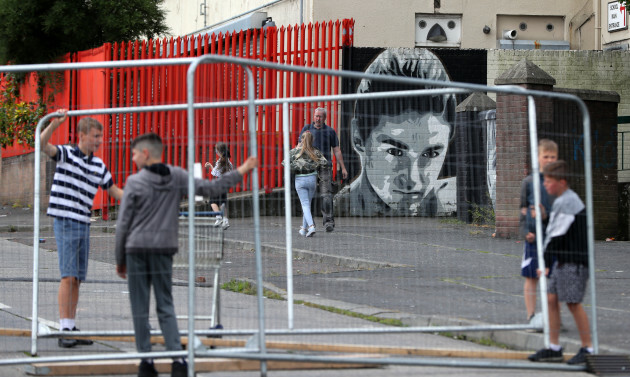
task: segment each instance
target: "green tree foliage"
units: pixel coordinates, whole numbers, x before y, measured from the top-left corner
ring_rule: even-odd
[[[55,62],[66,53],[82,51],[100,46],[108,42],[126,41],[163,35],[168,32],[165,22],[165,12],[160,6],[164,0],[0,0],[0,64],[31,64]],[[18,84],[26,73],[15,75],[6,75],[0,94],[0,146],[5,147],[16,141],[33,146],[33,133],[39,119],[45,112],[50,98],[44,99],[44,88],[47,84],[53,94],[59,85],[49,86],[56,79],[54,74],[47,73],[37,74],[37,92],[39,97],[37,102],[24,102],[20,100]]]
[[[162,35],[168,31],[165,22],[165,11],[160,7],[162,0],[0,0],[0,64],[25,64],[53,62],[65,53],[80,51],[100,46],[107,42],[125,41]]]
[[[44,115],[45,107],[40,104],[33,102],[24,102],[19,99],[19,85],[14,75],[5,75],[4,85],[0,91],[0,147],[12,146],[16,139],[18,143],[28,145],[32,147],[34,143],[34,132],[40,118]]]

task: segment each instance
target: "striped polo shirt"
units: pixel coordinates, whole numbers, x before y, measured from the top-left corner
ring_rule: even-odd
[[[66,145],[56,145],[57,153],[53,158],[57,163],[52,186],[47,214],[52,217],[72,219],[89,224],[93,201],[100,185],[105,191],[113,185],[112,176],[101,159],[92,155],[87,156],[77,147]]]

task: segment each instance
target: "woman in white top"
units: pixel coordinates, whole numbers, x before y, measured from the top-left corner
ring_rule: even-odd
[[[215,165],[209,162],[205,164],[205,168],[211,168],[211,176],[218,178],[224,174],[234,169],[230,160],[230,152],[226,143],[220,142],[216,144],[215,149],[217,160]],[[220,206],[227,203],[227,193],[225,193],[220,196],[211,199],[211,207],[214,212],[220,212]],[[215,226],[222,225],[223,229],[227,229],[229,226],[229,220],[224,212],[223,216],[217,215],[217,219],[215,223]]]

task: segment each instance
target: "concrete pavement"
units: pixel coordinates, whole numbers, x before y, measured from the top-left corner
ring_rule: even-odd
[[[319,305],[381,318],[399,320],[408,326],[524,323],[522,280],[518,275],[522,244],[516,240],[500,240],[491,237],[492,229],[468,226],[442,219],[398,218],[338,218],[336,230],[331,233],[321,231],[311,238],[300,237],[297,233],[300,218],[293,218],[294,275],[295,299]],[[630,354],[625,332],[630,326],[630,303],[627,290],[630,265],[627,255],[627,242],[598,242],[596,246],[596,264],[599,352]],[[130,330],[126,285],[113,274],[112,223],[96,219],[92,228],[90,274],[82,290],[80,316],[82,329],[96,330],[124,322]],[[4,292],[1,303],[12,308],[21,307],[17,312],[3,310],[4,327],[24,328],[23,318],[30,317],[30,298],[32,261],[29,256],[32,242],[32,210],[6,207],[0,210],[0,239],[9,240],[2,243],[4,271],[18,259],[21,265],[3,274],[5,281],[12,275],[11,289]],[[226,250],[220,281],[255,279],[252,218],[230,218],[231,227],[226,231]],[[280,217],[265,217],[260,220],[265,287],[286,296],[285,219]],[[367,335],[367,343],[465,349],[485,346],[430,334]],[[229,328],[256,328],[253,297],[224,291],[222,298],[224,327]],[[296,327],[309,328],[375,326],[373,323],[296,304]],[[465,333],[468,338],[486,338],[518,350],[534,350],[542,345],[542,335],[519,331]],[[41,317],[56,321],[55,299],[57,271],[55,252],[43,251],[48,263],[40,276],[44,279]],[[341,374],[329,371],[299,372],[304,376],[345,375],[415,375],[418,367],[390,366],[386,374],[381,370],[347,371]],[[269,327],[286,327],[286,301],[265,300]],[[579,338],[570,315],[564,309],[563,322],[568,330],[560,336],[567,353],[575,352],[579,346]],[[5,358],[29,349],[27,339],[6,339],[0,343]],[[55,250],[49,218],[42,216],[42,249]],[[326,336],[326,343],[366,342],[366,336],[332,336]],[[40,340],[49,354],[60,354],[54,339]],[[102,349],[133,350],[132,344],[98,344]],[[429,374],[452,373],[458,368],[420,367],[432,370]],[[517,375],[532,372],[498,370],[496,375]],[[209,301],[200,296],[200,311],[207,313]],[[96,352],[101,348],[84,347],[77,352]],[[183,314],[187,307],[178,305],[178,313]],[[230,376],[255,375],[230,372]],[[476,370],[465,369],[467,375],[474,375]],[[211,271],[198,271],[202,275],[211,276]],[[484,375],[493,375],[494,371],[484,369]],[[185,279],[185,272],[178,272],[178,278]],[[104,306],[109,309],[91,313]],[[0,373],[13,368],[1,367]],[[279,376],[289,372],[272,372]],[[590,293],[584,302],[590,304]],[[176,290],[186,290],[177,285]],[[209,290],[198,294],[207,295]]]

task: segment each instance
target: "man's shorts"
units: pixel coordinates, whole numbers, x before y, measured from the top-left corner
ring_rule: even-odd
[[[538,278],[537,271],[539,267],[537,250],[537,246],[536,242],[532,243],[525,241],[524,244],[525,244],[524,248],[522,261],[521,266],[521,276],[528,278]],[[553,270],[553,265],[544,267],[549,268],[550,274]]]
[[[54,231],[58,252],[59,267],[62,278],[67,277],[75,277],[82,281],[86,279],[88,265],[89,251],[89,232],[90,228],[89,224],[69,219],[61,218],[54,218]]]
[[[558,301],[569,303],[581,303],[584,296],[589,275],[588,268],[584,265],[572,263],[566,263],[560,264],[555,262],[553,271],[550,275],[548,283],[548,293],[555,294],[558,296]]]

